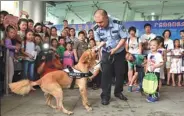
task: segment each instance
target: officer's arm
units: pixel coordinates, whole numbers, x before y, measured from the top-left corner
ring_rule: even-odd
[[[94,34],[94,35],[97,47],[96,49],[98,50],[107,43],[103,42],[105,41],[101,41],[100,37],[97,31],[95,29]]]

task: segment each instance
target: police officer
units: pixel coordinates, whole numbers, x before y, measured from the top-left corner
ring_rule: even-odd
[[[111,90],[112,78],[114,77],[116,78],[114,94],[115,96],[116,97],[122,100],[127,100],[127,98],[122,94],[123,88],[124,79],[125,67],[125,44],[127,36],[127,35],[126,31],[124,27],[121,23],[120,21],[114,20],[109,17],[106,11],[102,9],[98,9],[94,14],[94,19],[96,23],[96,27],[95,25],[94,30],[95,40],[97,41],[97,45],[98,45],[97,49],[100,49],[102,46],[102,64],[101,62],[102,70],[102,80],[101,84],[102,88],[101,99],[101,103],[104,105],[108,105],[110,100],[111,94]]]

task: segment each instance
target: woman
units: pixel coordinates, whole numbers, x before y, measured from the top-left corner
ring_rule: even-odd
[[[167,54],[166,68],[167,70],[167,85],[170,85],[170,76],[171,78],[170,74],[171,60],[171,55],[170,57],[171,53],[171,50],[174,49],[173,41],[170,39],[171,35],[171,31],[169,30],[164,30],[163,34],[162,34],[164,38],[164,46],[166,50]]]
[[[76,32],[75,34],[75,29],[74,28],[70,28],[69,32],[69,36],[66,40],[67,44],[68,42],[75,43],[73,42],[77,40],[77,38],[75,36]]]
[[[136,28],[132,26],[132,27],[129,28],[128,32],[130,37],[127,39],[126,44],[126,51],[132,54],[142,54],[142,45],[138,37],[136,37]],[[133,67],[132,67],[130,63],[128,63],[128,84],[130,83],[133,76],[134,75],[133,72],[135,72]]]

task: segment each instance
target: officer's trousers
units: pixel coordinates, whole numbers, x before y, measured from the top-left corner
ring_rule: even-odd
[[[122,51],[122,52],[115,54],[112,56],[114,60],[110,59],[109,56],[110,54],[106,52],[102,51],[102,64],[101,62],[102,74],[101,85],[102,89],[101,98],[103,98],[109,100],[111,96],[111,92],[112,78],[114,77],[116,78],[114,94],[118,94],[122,92],[123,90],[124,77],[125,71],[125,50]]]

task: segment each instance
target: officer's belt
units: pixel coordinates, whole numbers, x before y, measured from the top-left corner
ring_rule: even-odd
[[[75,69],[75,68],[69,66],[68,65],[66,69],[63,69],[63,71],[64,71],[72,78],[73,78],[70,88],[71,89],[73,89],[75,84],[76,79],[78,79],[92,76],[93,74],[90,72],[86,73],[82,73],[81,71]]]

